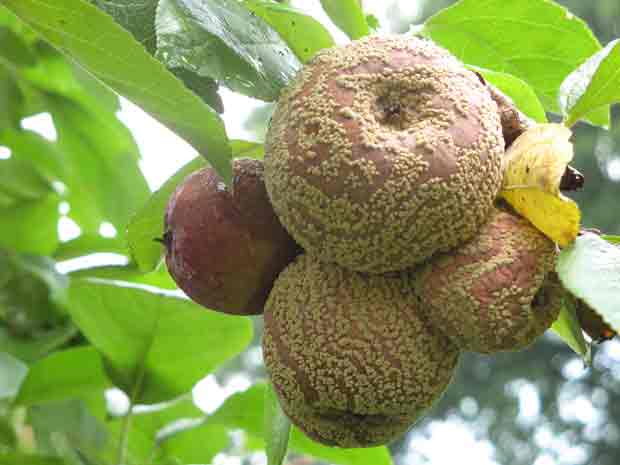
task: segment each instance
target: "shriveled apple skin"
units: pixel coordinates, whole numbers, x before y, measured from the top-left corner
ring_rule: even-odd
[[[170,273],[180,287],[192,300],[212,310],[239,315],[261,314],[274,281],[278,275],[294,258],[301,250],[281,225],[272,208],[264,187],[262,162],[254,159],[239,159],[234,161],[232,191],[228,189],[212,168],[205,168],[188,176],[171,197],[165,216],[165,242],[167,247],[166,262]]]
[[[450,252],[436,255],[416,272],[416,293],[424,303],[422,307],[427,313],[427,318],[440,329],[461,349],[483,353],[522,350],[531,344],[548,329],[557,318],[566,292],[562,287],[554,271],[556,256],[556,248],[554,243],[523,218],[494,208],[489,220],[472,240]]]
[[[480,79],[446,51],[431,42],[408,36],[374,36],[320,52],[301,71],[293,83],[284,90],[278,102],[266,139],[265,182],[273,206],[284,226],[305,250],[325,262],[333,262],[355,271],[378,273],[403,270],[420,263],[437,252],[448,250],[473,237],[485,221],[501,184],[501,161],[504,145],[497,105]]]

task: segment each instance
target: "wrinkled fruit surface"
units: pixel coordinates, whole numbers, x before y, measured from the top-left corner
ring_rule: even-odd
[[[352,270],[378,273],[405,269],[429,257],[436,251],[447,250],[472,237],[485,221],[501,184],[501,160],[504,144],[497,106],[480,80],[446,51],[430,42],[408,36],[379,37],[374,36],[340,47],[321,51],[300,73],[279,99],[266,139],[265,181],[272,204],[283,224],[306,251],[327,262],[335,262]]]
[[[244,315],[261,313],[276,276],[299,254],[299,248],[281,225],[272,208],[264,187],[262,161],[250,159],[239,159],[234,161],[233,168],[234,179],[231,193],[212,168],[206,168],[192,174],[184,180],[170,199],[165,217],[165,230],[164,241],[167,249],[166,262],[170,273],[182,290],[196,302],[211,309],[227,313]]]
[[[565,292],[553,272],[556,254],[554,244],[526,220],[506,212],[495,210],[489,221],[471,241],[451,252],[434,257],[417,275],[417,291],[425,304],[423,308],[434,325],[442,330],[461,349],[486,353],[522,349],[529,345],[549,327],[558,316],[563,296]]]
[[[428,325],[420,316],[418,299],[413,292],[411,277],[407,272],[381,276],[356,273],[334,264],[325,264],[304,253],[278,277],[265,308],[263,346],[265,363],[284,410],[293,422],[311,437],[324,444],[345,447],[362,447],[385,444],[403,434],[443,392],[450,380],[458,358],[458,350],[445,336]]]

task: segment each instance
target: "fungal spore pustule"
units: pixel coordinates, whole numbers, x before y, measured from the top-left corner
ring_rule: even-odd
[[[439,331],[428,325],[420,310],[410,273],[404,272],[381,275],[357,273],[334,264],[326,264],[307,254],[302,254],[280,274],[269,297],[264,316],[263,354],[270,377],[285,412],[296,425],[311,437],[325,444],[343,447],[365,447],[389,443],[410,428],[445,390],[453,374],[459,352],[455,345]]]
[[[447,335],[462,349],[484,353],[524,349],[545,332],[557,318],[565,293],[554,271],[556,252],[555,244],[535,228],[525,219],[495,208],[488,221],[471,241],[450,252],[435,256],[416,273],[418,294],[424,303],[422,307],[431,321]]]
[[[428,41],[411,37],[365,37],[346,46],[321,51],[300,73],[279,99],[266,139],[265,181],[272,204],[283,224],[302,247],[323,261],[334,262],[353,270],[376,273],[406,269],[422,261],[438,251],[447,250],[472,237],[484,222],[501,183],[501,157],[504,145],[497,107],[485,86],[446,51]]]

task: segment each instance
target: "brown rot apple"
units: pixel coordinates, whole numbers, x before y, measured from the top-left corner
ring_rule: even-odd
[[[422,262],[437,252],[447,251],[472,238],[485,222],[502,183],[501,167],[504,143],[497,105],[476,76],[445,50],[428,41],[409,36],[373,36],[339,47],[321,50],[283,91],[278,101],[265,141],[265,183],[273,206],[284,226],[307,252],[323,262],[333,262],[354,271],[376,273],[404,270]]]
[[[205,168],[188,176],[176,190],[169,201],[165,216],[165,231],[163,241],[166,247],[166,262],[170,273],[181,289],[194,301],[210,309],[230,314],[247,315],[261,313],[275,279],[301,250],[281,225],[270,204],[263,181],[263,166],[261,161],[252,159],[236,159],[233,164],[233,178],[232,189],[228,189],[212,168]]]

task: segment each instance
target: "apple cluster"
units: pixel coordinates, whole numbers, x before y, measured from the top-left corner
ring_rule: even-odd
[[[209,309],[237,315],[264,315],[263,355],[269,376],[285,413],[307,435],[324,444],[342,447],[365,447],[388,443],[406,431],[428,410],[447,388],[463,349],[485,353],[523,349],[544,332],[558,315],[563,291],[553,271],[555,244],[496,199],[503,182],[502,159],[506,147],[530,124],[504,96],[442,48],[429,41],[407,36],[375,36],[319,52],[280,95],[266,138],[264,160],[235,159],[232,187],[226,187],[212,168],[204,168],[185,179],[170,199],[165,218],[166,263],[172,276],[189,297]]]

